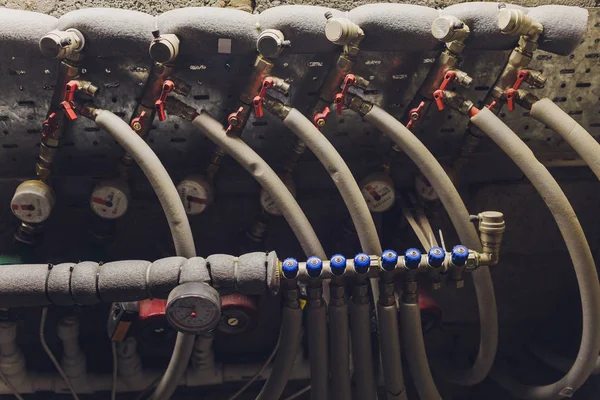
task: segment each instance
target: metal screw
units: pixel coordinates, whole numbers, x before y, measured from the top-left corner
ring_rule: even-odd
[[[234,327],[238,325],[239,324],[239,320],[237,318],[233,317],[232,317],[228,319],[227,322],[228,325]]]
[[[326,123],[324,119],[321,118],[317,120],[317,124],[320,128],[321,127],[325,126],[325,122]]]
[[[417,121],[419,118],[419,113],[415,111],[410,114],[410,119],[414,121]]]
[[[141,130],[142,128],[141,123],[139,122],[134,122],[133,127],[134,130],[137,131]]]

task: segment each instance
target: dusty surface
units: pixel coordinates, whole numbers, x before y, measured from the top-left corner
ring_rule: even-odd
[[[252,8],[259,12],[271,7],[286,4],[295,4],[329,6],[342,10],[348,10],[363,4],[383,2],[380,0],[361,0],[357,1],[345,0],[260,0],[252,2],[241,0],[143,0],[65,0],[2,0],[0,4],[9,8],[22,9],[50,14],[57,17],[74,10],[82,8],[99,7],[107,7],[120,8],[141,11],[156,15],[175,8],[202,6],[228,6],[243,9],[248,11]],[[600,0],[518,0],[511,3],[533,6],[545,4],[554,4],[575,5],[587,7],[592,7],[600,5]],[[453,4],[463,2],[462,0],[403,0],[394,2],[408,3],[434,7],[443,7]]]

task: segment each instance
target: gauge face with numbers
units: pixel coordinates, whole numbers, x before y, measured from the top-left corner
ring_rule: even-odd
[[[166,316],[169,322],[177,331],[185,333],[196,334],[208,332],[214,329],[219,324],[221,313],[221,301],[218,292],[210,286],[203,283],[195,282],[189,282],[181,285],[174,289],[169,296],[166,312]]]
[[[191,177],[183,180],[177,187],[177,189],[186,212],[189,215],[197,215],[203,212],[211,202],[212,198],[212,189],[209,183],[204,179],[200,177]]]
[[[34,180],[23,182],[16,190],[14,196],[11,202],[11,209],[14,215],[20,220],[27,223],[40,223],[46,220],[50,215],[55,202],[55,198],[53,190],[47,185],[41,181]]]
[[[90,205],[94,213],[102,218],[109,219],[117,219],[122,217],[126,213],[128,206],[128,191],[125,185],[121,185],[114,183],[100,183],[94,189],[90,201]]]

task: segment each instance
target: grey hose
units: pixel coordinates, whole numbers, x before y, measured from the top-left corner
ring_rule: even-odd
[[[367,296],[363,296],[364,301],[359,303],[355,300],[358,296],[354,295],[350,308],[350,319],[352,343],[352,352],[354,364],[354,373],[356,384],[357,398],[363,400],[376,400],[376,387],[374,377],[374,372],[373,358],[371,344],[371,307]]]
[[[310,293],[306,306],[307,314],[308,346],[309,352],[309,359],[311,382],[311,400],[329,400],[328,376],[329,372],[327,330],[327,308],[325,303],[322,298],[319,299],[311,298]]]
[[[587,164],[599,180],[600,178],[600,144],[580,125],[571,117],[547,97],[534,103],[531,108],[530,115],[535,119],[549,127],[560,135],[577,153]]]
[[[403,348],[407,359],[410,372],[420,399],[435,400],[441,400],[441,397],[437,389],[428,364],[426,352],[421,325],[421,313],[418,303],[411,304],[400,301],[400,332],[403,342]]]
[[[349,364],[350,364],[349,357],[350,346],[349,339],[349,325],[348,306],[345,298],[337,299],[331,298],[328,309],[329,315],[329,332],[330,336],[329,345],[330,349],[331,377],[331,398],[334,400],[344,400],[351,399],[351,388]],[[370,348],[370,341],[367,346]]]
[[[386,396],[388,400],[407,400],[407,396],[403,378],[401,358],[400,337],[398,327],[397,309],[396,304],[388,305],[377,303],[378,312],[379,338],[381,353],[382,368],[384,380],[386,387]]]
[[[481,243],[474,225],[469,222],[469,214],[465,205],[449,177],[437,160],[418,138],[402,124],[382,109],[374,105],[364,118],[376,126],[410,157],[433,187],[448,213],[462,243],[469,248],[481,252]],[[472,273],[478,303],[480,323],[480,342],[478,354],[472,367],[464,371],[453,367],[445,367],[442,374],[447,381],[462,385],[474,385],[485,379],[492,367],[497,348],[498,338],[498,324],[496,302],[493,285],[488,267],[480,267]]]
[[[365,200],[357,183],[347,165],[334,147],[320,131],[301,113],[292,107],[283,122],[293,132],[306,144],[328,171],[340,193],[349,211],[358,235],[363,253],[381,255],[382,250],[374,222]]]
[[[110,133],[113,137],[136,162],[145,175],[152,186],[160,202],[168,222],[177,255],[188,258],[195,257],[196,253],[192,232],[186,213],[177,191],[168,173],[156,155],[144,140],[133,131],[127,123],[109,111],[103,110],[96,110],[95,121],[98,127]],[[195,339],[194,335],[178,333],[173,352],[166,371],[153,394],[152,399],[157,400],[169,399],[175,391],[188,365]]]
[[[283,182],[265,161],[241,139],[232,135],[227,135],[221,124],[204,111],[194,118],[192,122],[198,128],[212,141],[218,146],[222,148],[254,177],[265,190],[270,193],[277,206],[293,231],[307,256],[315,256],[325,259],[326,255],[309,221],[297,202]]]
[[[590,249],[580,224],[569,202],[556,181],[544,166],[537,160],[532,152],[520,138],[488,109],[484,108],[477,114],[471,118],[471,122],[484,132],[517,164],[543,198],[554,217],[565,242],[572,260],[579,286],[583,313],[582,338],[577,358],[569,372],[557,382],[541,386],[531,386],[522,384],[494,369],[491,376],[502,386],[518,398],[545,399],[559,399],[570,395],[582,385],[594,369],[600,348],[600,287],[596,270]]]

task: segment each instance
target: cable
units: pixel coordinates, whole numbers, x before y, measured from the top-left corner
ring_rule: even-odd
[[[242,394],[246,390],[260,377],[267,367],[273,360],[277,352],[281,339],[281,331],[278,339],[271,353],[259,371],[241,388],[233,395],[228,400],[234,400]]]
[[[60,364],[46,343],[44,330],[47,317],[48,307],[43,307],[41,316],[39,332],[41,345],[48,356],[63,379],[67,385],[72,395],[75,400],[80,400],[70,380],[65,373]]]
[[[10,382],[4,373],[0,370],[0,378],[6,386],[11,392],[18,400],[25,400],[22,396],[17,390]]]
[[[117,384],[118,368],[117,355],[116,342],[112,341],[111,340],[112,360],[113,364],[112,379],[111,400],[116,400]]]
[[[311,389],[311,385],[308,385],[299,391],[284,399],[285,400],[293,400],[297,398],[303,394],[307,392]]]

